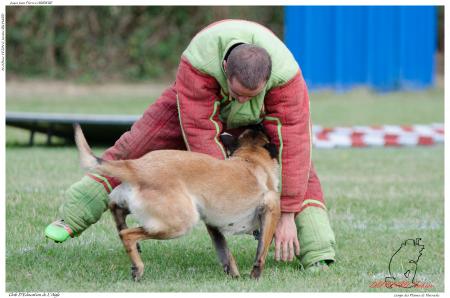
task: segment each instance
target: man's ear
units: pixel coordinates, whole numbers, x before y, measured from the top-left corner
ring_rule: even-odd
[[[278,157],[278,150],[276,145],[272,143],[268,143],[264,145],[264,147],[269,153],[271,158],[273,159]]]
[[[222,142],[227,152],[228,156],[231,156],[238,147],[238,138],[228,133],[222,133],[220,136]]]
[[[223,62],[223,67],[226,74],[227,71],[227,63],[225,59]]]

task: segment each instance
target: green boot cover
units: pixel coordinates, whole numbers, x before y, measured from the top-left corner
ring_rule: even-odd
[[[61,217],[68,226],[72,229],[74,236],[78,236],[91,225],[97,222],[102,216],[103,212],[107,210],[109,197],[104,185],[105,184],[108,188],[111,192],[111,187],[104,177],[94,174],[89,174],[104,183],[98,182],[89,176],[85,176],[79,181],[73,184],[65,193],[65,200],[59,211]]]
[[[323,209],[319,207],[309,206],[299,213],[295,220],[297,228],[300,247],[300,253],[299,258],[301,263],[305,269],[317,262],[323,260],[329,262],[335,262],[335,238],[333,230],[331,228],[326,209]],[[325,207],[322,202],[314,200],[306,200],[303,204],[313,203]]]

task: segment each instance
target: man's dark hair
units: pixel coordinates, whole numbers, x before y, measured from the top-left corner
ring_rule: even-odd
[[[262,82],[266,82],[270,77],[272,65],[270,56],[265,49],[255,45],[247,44],[240,44],[232,49],[227,58],[227,76],[229,80],[235,78],[245,87],[251,90],[257,89]]]

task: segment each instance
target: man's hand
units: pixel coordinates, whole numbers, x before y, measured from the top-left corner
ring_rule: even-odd
[[[274,237],[275,239],[275,260],[280,262],[280,256],[283,261],[292,261],[294,257],[294,248],[295,250],[295,254],[298,255],[300,254],[300,248],[297,234],[297,230],[294,219],[294,213],[282,213],[276,229]]]

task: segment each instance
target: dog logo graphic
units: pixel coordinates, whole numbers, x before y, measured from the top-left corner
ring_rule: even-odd
[[[421,256],[424,249],[424,245],[419,243],[422,238],[418,238],[414,239],[409,239],[402,242],[400,247],[392,256],[389,263],[389,272],[390,276],[385,277],[385,283],[387,288],[398,287],[404,288],[408,288],[415,287],[416,284],[415,279],[417,268],[418,262]]]

